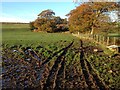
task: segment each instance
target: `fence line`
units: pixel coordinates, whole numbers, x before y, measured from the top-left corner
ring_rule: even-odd
[[[120,37],[114,37],[99,35],[95,35],[85,34],[81,34],[77,33],[79,34],[73,34],[72,32],[72,35],[77,37],[80,38],[88,39],[93,41],[99,44],[102,44],[108,48],[112,51],[114,51],[120,53]]]
[[[72,35],[77,37],[82,38],[93,40],[97,43],[103,44],[107,46],[111,45],[115,45],[120,46],[120,37],[116,37],[106,36],[96,34],[92,35],[88,34],[81,34],[77,33],[79,34],[73,34],[72,32]]]

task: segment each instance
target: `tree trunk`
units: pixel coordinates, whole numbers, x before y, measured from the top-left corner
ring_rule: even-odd
[[[94,28],[96,21],[97,23],[97,19],[100,15],[101,13],[102,12],[98,11],[96,13],[96,19],[93,20],[91,28],[91,35],[95,34],[94,33]]]

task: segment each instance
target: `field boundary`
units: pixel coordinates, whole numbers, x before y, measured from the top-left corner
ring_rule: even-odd
[[[86,34],[78,34],[80,33],[76,34],[72,33],[72,35],[81,39],[91,40],[97,44],[103,45],[104,47],[108,48],[112,51],[114,51],[118,53],[120,52],[119,47],[120,49],[120,42],[119,44],[120,40],[120,36],[107,36],[95,34],[94,35]],[[109,48],[109,46],[113,46],[113,49]],[[115,47],[114,48],[114,46],[115,46]]]

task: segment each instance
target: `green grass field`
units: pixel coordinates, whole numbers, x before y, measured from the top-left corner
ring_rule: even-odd
[[[34,44],[36,45],[41,43],[39,42],[45,42],[47,43],[56,42],[60,40],[63,40],[70,41],[74,39],[78,39],[74,37],[70,34],[56,33],[52,33],[36,32],[31,32],[30,27],[29,29],[29,24],[3,24],[2,27],[2,42],[3,44],[14,45],[24,44],[25,45]]]

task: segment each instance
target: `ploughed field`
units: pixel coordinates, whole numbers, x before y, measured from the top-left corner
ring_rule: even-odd
[[[30,46],[14,45],[10,47],[7,47],[7,45],[3,45],[2,60],[2,87],[3,89],[10,88],[25,89],[23,88],[41,89],[54,89],[52,88],[59,89],[80,88],[99,89],[101,90],[109,88],[119,88],[120,86],[120,75],[119,77],[120,72],[119,67],[120,69],[119,60],[120,56],[118,55],[111,57],[108,56],[104,54],[101,49],[88,42],[80,40],[76,41],[75,40],[71,41],[60,40],[60,41],[52,43],[51,43],[47,45],[44,43],[40,43],[40,45],[36,46]],[[99,49],[98,50],[97,52],[92,51],[95,49]]]
[[[81,40],[77,38],[72,36],[71,34],[57,33],[43,33],[31,32],[29,29],[29,25],[25,24],[24,25],[14,24],[4,24],[2,28],[2,44],[0,48],[0,50],[2,49],[1,57],[2,59],[2,73],[0,77],[0,83],[1,81],[1,76],[2,78],[2,89],[20,89],[18,90],[27,89],[31,89],[35,90],[46,89],[50,90],[54,88],[55,89],[71,89],[69,88],[76,89],[94,89],[98,90],[111,89],[115,88],[116,89],[120,89],[120,55],[116,54],[111,56],[105,54],[103,50],[97,45],[89,41],[85,40]]]

